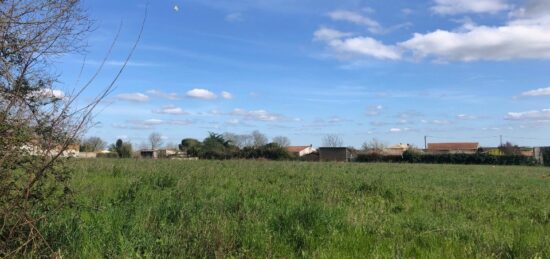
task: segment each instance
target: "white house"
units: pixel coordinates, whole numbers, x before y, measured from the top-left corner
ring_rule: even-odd
[[[290,146],[286,148],[289,153],[292,153],[299,157],[303,157],[303,156],[311,154],[317,151],[317,150],[310,145],[311,146]]]

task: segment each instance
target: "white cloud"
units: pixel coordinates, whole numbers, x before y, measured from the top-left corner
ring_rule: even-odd
[[[154,90],[148,90],[146,93],[151,95],[154,96],[170,100],[177,100],[181,99],[178,95],[177,93],[166,93],[159,90],[152,89]]]
[[[143,121],[143,124],[148,125],[158,125],[163,124],[163,121],[159,119],[150,119]]]
[[[324,42],[334,51],[344,57],[353,57],[357,55],[370,57],[378,59],[389,60],[397,60],[401,58],[401,55],[397,47],[385,45],[381,42],[369,37],[349,37],[351,34],[338,31],[333,29],[321,28],[314,33],[315,39]]]
[[[65,93],[61,90],[55,89],[46,88],[48,89],[41,89],[35,92],[35,94],[33,94],[33,96],[41,98],[47,98],[62,99],[65,97]]]
[[[536,110],[524,112],[509,112],[507,116],[506,117],[507,120],[516,120],[537,121],[550,121],[550,109],[544,109],[542,110]]]
[[[524,92],[521,95],[521,96],[528,97],[549,96],[550,96],[550,87],[546,87],[548,88],[541,88]]]
[[[162,114],[175,115],[182,115],[189,114],[182,109],[182,108],[174,106],[165,106],[159,109],[153,110],[154,113]]]
[[[428,57],[434,57],[438,60],[447,61],[505,60],[516,59],[550,59],[550,27],[542,24],[530,25],[514,25],[511,24],[499,27],[477,26],[472,26],[470,30],[462,32],[455,32],[439,30],[425,34],[415,33],[413,38],[399,44],[402,47],[410,51],[417,57],[423,58]]]
[[[367,108],[366,115],[371,116],[375,116],[380,115],[380,114],[383,110],[384,109],[382,105],[377,105],[375,106],[371,106]]]
[[[353,35],[352,33],[340,32],[340,31],[324,27],[319,28],[314,34],[315,41],[316,40],[321,41],[328,41],[337,40],[341,38],[348,37]]]
[[[233,95],[230,93],[226,91],[223,91],[221,94],[222,98],[227,99],[233,99]]]
[[[463,25],[453,30],[440,29],[424,33],[415,33],[410,39],[390,44],[386,44],[372,38],[338,31],[333,29],[321,28],[315,32],[314,39],[323,42],[333,51],[337,53],[336,57],[342,59],[369,57],[384,60],[397,60],[410,56],[420,59],[429,58],[439,62],[460,61],[464,62],[484,60],[497,61],[520,59],[550,59],[550,5],[548,0],[530,0],[522,8],[516,8],[509,13],[508,21],[501,25],[478,25],[465,18]],[[434,8],[441,13],[464,12],[493,12],[499,10],[511,9],[513,7],[500,0],[437,0],[437,4]]]
[[[355,12],[343,10],[338,10],[332,12],[328,14],[331,19],[337,21],[345,21],[360,25],[367,26],[368,30],[372,33],[380,33],[383,31],[381,25],[376,21],[370,18]]]
[[[124,129],[145,130],[154,128],[154,126],[167,125],[176,125],[174,126],[188,125],[193,123],[193,121],[189,120],[168,120],[152,119],[149,119],[145,120],[130,120],[125,122],[127,123],[116,123],[112,124],[113,127],[118,128]]]
[[[231,22],[240,22],[244,20],[242,13],[241,13],[235,12],[237,13],[232,13],[228,14],[225,18],[226,21]]]
[[[402,129],[398,128],[391,128],[389,131],[393,133],[397,133],[402,132]]]
[[[239,116],[240,116],[246,119],[252,120],[265,121],[281,121],[285,119],[283,116],[276,114],[271,113],[265,110],[261,110],[249,111],[242,109],[235,109],[228,115]]]
[[[510,13],[510,16],[518,18],[537,18],[547,16],[550,12],[550,1],[546,0],[527,0],[524,6],[520,8],[518,8],[514,10]]]
[[[217,98],[216,94],[206,89],[202,89],[196,88],[197,89],[193,89],[187,92],[186,96],[191,98],[207,100],[212,100]]]
[[[460,114],[456,116],[458,118],[456,119],[465,120],[474,120],[478,119],[478,116],[465,114]]]
[[[451,15],[465,13],[495,13],[503,11],[510,9],[511,6],[507,4],[504,0],[435,0],[435,5],[430,9],[435,13],[443,15]]]
[[[436,125],[447,125],[451,124],[451,122],[447,120],[433,120],[432,123]]]
[[[142,93],[126,93],[122,94],[119,94],[117,97],[119,100],[137,102],[145,102],[149,101],[149,96],[146,95]]]

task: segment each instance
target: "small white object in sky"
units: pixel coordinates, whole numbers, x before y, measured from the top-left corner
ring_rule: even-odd
[[[179,12],[179,8],[180,9],[178,5],[174,5],[173,9],[175,12]]]

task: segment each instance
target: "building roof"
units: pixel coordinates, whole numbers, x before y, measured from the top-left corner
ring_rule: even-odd
[[[288,152],[294,153],[298,153],[306,149],[312,147],[310,146],[290,146],[286,148]]]
[[[476,150],[480,147],[478,142],[465,142],[463,143],[428,143],[428,150]]]
[[[401,144],[392,145],[394,146],[389,146],[388,149],[401,149],[406,150],[411,147],[409,146],[411,145],[407,144],[399,143]]]
[[[333,150],[351,150],[351,148],[347,147],[321,147],[318,149],[328,150],[332,149]]]

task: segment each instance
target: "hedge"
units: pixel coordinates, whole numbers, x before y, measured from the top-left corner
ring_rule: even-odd
[[[518,156],[495,156],[481,153],[473,154],[422,154],[414,152],[406,152],[401,156],[386,156],[378,154],[359,154],[356,161],[359,162],[383,162],[406,163],[446,164],[466,164],[489,165],[527,165],[531,166],[537,164],[536,160],[532,157]]]
[[[545,166],[550,166],[550,147],[544,147],[540,149],[543,157],[543,161]]]

